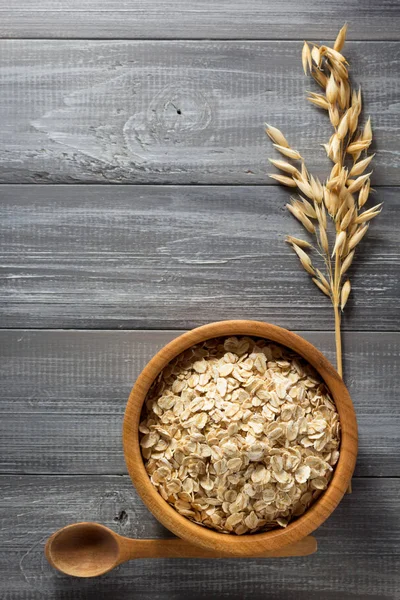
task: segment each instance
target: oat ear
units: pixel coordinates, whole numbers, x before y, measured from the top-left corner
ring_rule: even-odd
[[[370,196],[372,171],[365,173],[375,155],[365,156],[373,140],[373,131],[370,116],[359,130],[362,105],[361,89],[352,89],[348,71],[348,62],[342,53],[347,33],[347,23],[340,30],[332,47],[315,45],[311,48],[306,41],[302,48],[302,63],[305,74],[310,74],[322,89],[318,92],[308,92],[308,100],[313,104],[327,111],[333,130],[331,137],[323,146],[334,167],[323,186],[308,172],[303,159],[300,168],[283,161],[271,161],[283,174],[272,175],[273,179],[286,186],[296,190],[305,197],[299,199],[295,197],[286,206],[291,213],[313,237],[313,243],[290,236],[286,239],[298,256],[302,267],[311,275],[313,283],[330,299],[334,307],[337,362],[338,373],[342,375],[340,312],[345,306],[350,288],[350,279],[343,283],[343,276],[351,266],[355,249],[367,232],[370,223],[382,210],[381,203],[367,210],[362,210]],[[280,130],[267,126],[267,132],[278,151],[290,159],[300,159],[300,154],[291,148]],[[312,263],[306,251],[316,249],[315,256],[322,255],[325,271],[324,279],[320,278],[321,271]],[[335,237],[331,240],[328,232],[326,211],[335,229]],[[347,169],[347,164],[352,160],[353,164]]]

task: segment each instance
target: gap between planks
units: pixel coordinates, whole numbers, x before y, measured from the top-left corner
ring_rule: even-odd
[[[114,472],[106,473],[86,473],[80,472],[66,473],[35,472],[35,471],[23,473],[0,471],[0,477],[14,477],[18,478],[25,477],[53,477],[62,478],[85,477],[92,475],[98,478],[108,478],[112,477],[119,478],[125,478],[130,479],[130,476],[126,473],[118,473]],[[396,480],[400,479],[400,476],[389,475],[391,476],[383,475],[353,475],[352,479],[363,480],[373,480],[377,479],[382,480]]]
[[[109,42],[111,43],[120,41],[127,42],[137,42],[166,43],[185,42],[197,43],[201,42],[232,43],[242,42],[247,43],[272,43],[287,42],[304,43],[304,37],[294,38],[254,38],[238,37],[222,38],[206,37],[198,38],[176,37],[172,38],[166,37],[133,37],[131,38],[127,37],[121,38],[115,37],[111,38],[101,37],[90,37],[86,36],[80,37],[71,37],[67,36],[53,37],[32,37],[28,36],[18,37],[5,37],[0,35],[0,40],[5,42],[22,41],[60,41],[73,42],[77,41],[90,42]],[[359,39],[349,39],[348,42],[354,43],[373,44],[380,43],[384,44],[389,43],[399,43],[400,39],[392,38],[383,40],[371,38],[367,40]],[[335,39],[324,39],[323,44],[333,44]],[[307,38],[307,41],[318,43],[315,39],[311,39]],[[0,13],[7,12],[0,9]]]
[[[187,187],[207,187],[230,188],[235,187],[258,188],[267,188],[288,189],[270,182],[270,184],[266,178],[266,182],[242,183],[227,183],[219,182],[215,183],[197,182],[188,184],[180,182],[176,183],[150,182],[135,182],[121,183],[110,181],[111,182],[84,181],[84,180],[71,183],[59,182],[44,183],[20,182],[12,182],[0,181],[0,186],[6,186],[10,187],[40,185],[55,187],[59,187],[72,188],[80,186],[122,187],[121,186],[136,188],[137,187],[158,187],[162,188]],[[393,184],[387,185],[378,183],[374,185],[373,189],[400,189],[400,184]],[[291,197],[289,193],[288,198]],[[0,201],[1,206],[1,198]]]

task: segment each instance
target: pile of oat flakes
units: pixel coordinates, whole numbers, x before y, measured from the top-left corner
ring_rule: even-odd
[[[151,481],[163,498],[181,514],[197,523],[224,533],[244,534],[280,526],[285,527],[292,518],[301,515],[327,486],[339,456],[340,432],[338,415],[332,399],[318,375],[305,361],[288,349],[265,340],[246,337],[211,339],[192,347],[178,357],[164,369],[147,396],[140,426],[142,455]]]

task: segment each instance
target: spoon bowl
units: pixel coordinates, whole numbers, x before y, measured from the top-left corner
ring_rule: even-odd
[[[118,564],[121,552],[116,534],[106,527],[96,523],[76,523],[63,528],[51,536],[47,542],[45,550],[46,556],[51,565],[66,574],[81,577],[92,577],[100,575],[110,570]]]

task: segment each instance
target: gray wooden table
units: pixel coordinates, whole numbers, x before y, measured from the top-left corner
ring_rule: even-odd
[[[5,600],[185,599],[209,598],[301,600],[400,599],[399,561],[400,431],[399,245],[400,7],[398,0],[268,0],[135,0],[20,0],[17,4],[0,0],[0,98],[1,390],[0,597]],[[53,530],[76,520],[97,520],[128,536],[161,537],[168,534],[151,516],[136,495],[124,465],[121,441],[123,411],[131,385],[148,359],[180,330],[224,318],[251,318],[269,321],[298,331],[334,360],[331,306],[300,270],[283,237],[300,230],[284,209],[288,193],[267,179],[267,158],[272,152],[263,132],[264,119],[282,128],[322,178],[329,167],[318,146],[330,134],[326,117],[303,100],[310,83],[303,76],[299,59],[302,38],[331,40],[346,19],[350,25],[347,49],[354,79],[363,86],[367,112],[372,114],[376,141],[374,187],[385,208],[362,243],[352,272],[353,292],[344,318],[345,376],[357,410],[361,445],[352,491],[318,533],[319,552],[309,558],[264,560],[165,560],[132,562],[95,581],[71,579],[52,571],[43,555],[44,540]]]

